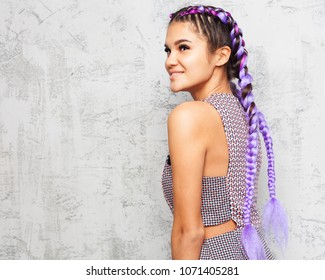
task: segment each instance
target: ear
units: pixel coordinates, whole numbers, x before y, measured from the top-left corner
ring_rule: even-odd
[[[226,46],[225,46],[218,48],[215,52],[215,57],[216,61],[215,65],[217,66],[221,66],[225,65],[228,61],[231,54],[231,50],[230,47]]]

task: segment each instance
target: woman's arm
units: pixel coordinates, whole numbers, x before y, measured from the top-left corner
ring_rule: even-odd
[[[201,102],[194,101],[184,103],[176,107],[170,114],[168,120],[168,137],[170,157],[171,157],[173,181],[174,207],[174,217],[171,240],[172,244],[172,259],[199,259],[202,243],[204,239],[204,228],[201,215],[201,200],[202,180],[203,170],[207,145],[207,132],[205,131],[204,116],[208,105]]]

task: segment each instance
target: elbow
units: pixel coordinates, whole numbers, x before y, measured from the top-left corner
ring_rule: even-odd
[[[192,243],[199,243],[201,245],[203,242],[205,233],[203,228],[204,227],[193,230],[184,231],[183,234],[183,238],[187,240]]]
[[[192,245],[192,246],[197,244],[197,245],[201,246],[203,242],[205,233],[204,231],[204,227],[198,227],[200,228],[190,229],[183,229],[180,231],[173,234],[175,238],[179,242],[183,244]]]
[[[199,259],[201,250],[202,244],[204,240],[204,228],[199,227],[192,229],[173,228],[172,233],[172,259]]]

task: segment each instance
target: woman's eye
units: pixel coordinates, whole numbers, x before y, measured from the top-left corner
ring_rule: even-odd
[[[170,53],[170,49],[166,47],[165,47],[164,51],[168,54]]]
[[[181,51],[187,50],[190,48],[186,45],[180,45],[179,48]]]

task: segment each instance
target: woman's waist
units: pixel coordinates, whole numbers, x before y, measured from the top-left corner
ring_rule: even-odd
[[[211,238],[234,230],[237,228],[237,224],[232,219],[221,224],[212,226],[206,226],[204,227],[205,235],[205,239]]]

